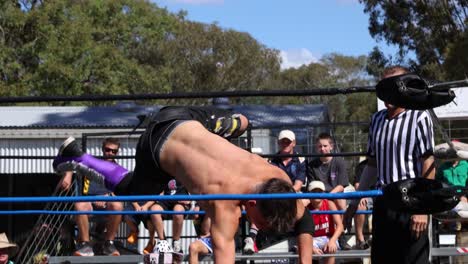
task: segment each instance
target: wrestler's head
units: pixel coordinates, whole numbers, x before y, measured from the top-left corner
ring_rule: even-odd
[[[268,199],[264,200],[248,200],[245,204],[248,219],[260,229],[264,229],[280,232],[285,232],[290,231],[293,227],[297,213],[296,199]],[[277,178],[273,178],[258,186],[257,193],[267,194],[276,193],[295,193],[291,183]]]

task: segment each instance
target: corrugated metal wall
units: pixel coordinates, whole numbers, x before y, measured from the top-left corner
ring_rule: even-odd
[[[11,138],[13,139],[4,139],[0,140],[0,156],[56,156],[59,147],[65,138],[56,138],[58,139],[45,138],[17,139]],[[0,173],[53,173],[52,163],[52,159],[34,159],[27,158],[23,159],[0,159]],[[126,156],[130,156],[134,155],[137,142],[137,137],[125,138],[121,138],[121,149],[118,155]],[[102,154],[101,148],[102,138],[90,138],[87,142],[88,153],[94,155],[101,156]],[[124,167],[132,171],[135,163],[133,158],[129,158],[127,159],[119,159],[118,162]]]

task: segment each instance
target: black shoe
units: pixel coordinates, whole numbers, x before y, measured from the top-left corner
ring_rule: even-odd
[[[108,240],[104,243],[103,250],[103,255],[112,256],[120,256],[120,254],[118,250],[116,248],[113,241],[109,240]]]
[[[92,247],[90,243],[91,242],[82,242],[77,245],[77,250],[72,254],[75,256],[82,256],[89,257],[94,256],[93,248]]]
[[[360,250],[365,250],[369,248],[370,246],[367,241],[358,241],[355,247],[355,249]]]
[[[63,142],[59,149],[59,155],[65,157],[79,157],[83,155],[83,151],[81,149],[79,145],[73,137],[69,137]]]
[[[347,242],[345,237],[346,236],[342,235],[338,238],[338,242],[339,244],[341,249],[344,250],[351,250],[352,248]]]

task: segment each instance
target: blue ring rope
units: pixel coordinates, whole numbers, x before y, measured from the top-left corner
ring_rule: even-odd
[[[0,215],[14,215],[37,214],[62,215],[118,215],[137,215],[154,214],[177,215],[201,215],[205,214],[205,211],[149,211],[62,211],[40,210],[16,210],[18,211],[10,210],[6,210],[4,211],[0,211]],[[344,214],[345,210],[329,210],[327,211],[309,211],[313,214],[321,215],[326,214]],[[355,214],[372,214],[372,211],[368,210],[358,210]],[[245,214],[245,210],[241,213]]]
[[[362,191],[342,193],[292,193],[258,194],[217,194],[195,195],[149,195],[127,196],[84,196],[62,197],[0,197],[0,203],[22,203],[29,202],[33,203],[38,202],[83,202],[106,201],[184,201],[197,200],[195,201],[210,200],[255,200],[278,199],[316,199],[320,198],[327,199],[359,199],[365,197],[375,197],[380,196],[383,194],[381,190],[374,190],[370,191]]]

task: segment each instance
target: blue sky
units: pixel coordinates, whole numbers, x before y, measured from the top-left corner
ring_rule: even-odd
[[[366,55],[377,45],[387,54],[392,54],[396,52],[396,48],[387,46],[385,42],[376,42],[370,35],[368,31],[368,15],[363,13],[363,6],[356,0],[291,0],[287,1],[281,0],[153,0],[159,7],[166,7],[170,12],[187,11],[189,20],[210,23],[215,22],[222,27],[250,33],[257,40],[268,47],[280,50],[283,61],[282,68],[295,67],[318,60],[322,55],[334,52],[351,56]]]

